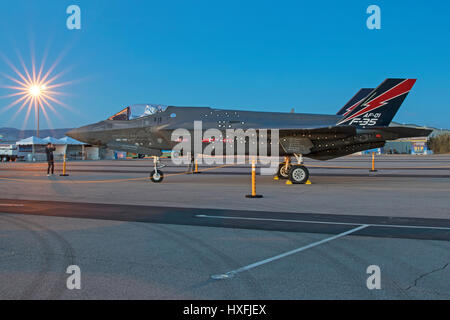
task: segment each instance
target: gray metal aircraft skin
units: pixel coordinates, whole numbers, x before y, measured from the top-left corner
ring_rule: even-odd
[[[279,146],[280,156],[301,155],[315,159],[326,160],[365,150],[382,147],[386,141],[407,137],[428,136],[432,130],[409,127],[390,127],[389,124],[414,83],[415,79],[388,79],[375,89],[365,89],[364,96],[355,95],[337,115],[330,115],[295,113],[263,112],[217,109],[206,107],[182,107],[170,106],[163,108],[157,108],[150,114],[131,119],[130,114],[132,109],[128,107],[109,119],[75,129],[66,134],[71,137],[89,144],[107,147],[111,149],[157,156],[161,155],[161,150],[170,150],[179,142],[171,140],[172,132],[177,129],[183,128],[194,134],[194,121],[202,121],[202,131],[212,128],[220,130],[225,138],[227,129],[255,129],[258,135],[260,129],[279,129]],[[202,143],[204,147],[209,143]]]

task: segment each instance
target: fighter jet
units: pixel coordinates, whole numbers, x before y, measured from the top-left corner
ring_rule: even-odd
[[[366,150],[383,147],[386,141],[409,137],[427,137],[432,130],[409,127],[390,126],[391,121],[415,83],[417,79],[387,79],[374,89],[362,89],[343,106],[336,115],[271,112],[262,112],[219,109],[207,107],[187,107],[167,106],[150,104],[129,106],[105,120],[75,129],[66,134],[71,137],[89,144],[102,146],[111,149],[149,155],[157,158],[162,154],[162,150],[172,150],[180,141],[172,139],[172,133],[181,127],[193,133],[196,121],[201,121],[203,132],[213,127],[222,133],[224,144],[237,142],[225,139],[227,129],[255,129],[257,133],[262,131],[267,132],[277,130],[278,136],[279,156],[284,156],[284,162],[280,162],[276,175],[282,179],[288,179],[295,184],[305,184],[309,177],[309,171],[303,163],[303,156],[321,160],[327,160]],[[160,182],[164,176],[161,170],[156,166],[150,174],[151,181]],[[202,148],[212,141],[202,140]],[[298,160],[296,165],[291,160],[292,156]],[[244,139],[243,144],[249,144],[250,139]],[[269,132],[268,140],[271,144],[272,137]],[[245,148],[246,154],[250,148]]]

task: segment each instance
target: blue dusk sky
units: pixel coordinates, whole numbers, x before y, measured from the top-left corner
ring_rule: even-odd
[[[47,51],[44,71],[58,61],[51,74],[59,76],[55,83],[69,83],[57,89],[65,94],[56,97],[71,109],[52,103],[59,115],[46,107],[50,123],[41,115],[41,128],[75,127],[102,120],[128,105],[139,103],[152,103],[182,106],[208,106],[220,108],[288,112],[294,107],[296,112],[334,114],[360,87],[375,87],[388,77],[406,77],[419,79],[394,119],[399,122],[450,128],[450,105],[447,99],[450,88],[450,3],[446,1],[256,1],[234,0],[218,1],[84,0],[17,0],[0,2],[0,85],[0,110],[6,107],[18,97],[3,97],[17,91],[6,87],[14,84],[7,76],[18,78],[6,60],[23,72],[20,56],[26,68],[31,69],[33,54],[38,68]],[[32,110],[26,122],[26,107],[18,113],[19,104],[0,114],[0,127],[35,128],[35,118]],[[81,8],[81,30],[68,30],[66,8],[73,3]],[[368,5],[377,4],[381,10],[381,30],[369,30],[366,25]]]

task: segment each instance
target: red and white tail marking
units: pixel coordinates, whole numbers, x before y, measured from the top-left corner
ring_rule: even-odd
[[[370,100],[364,104],[362,109],[349,117],[342,120],[337,124],[340,124],[346,122],[354,118],[383,106],[389,101],[397,97],[409,92],[415,83],[417,79],[407,79],[383,93],[371,100]],[[356,105],[350,107],[353,111],[356,106]],[[350,113],[349,112],[345,112],[344,116]]]

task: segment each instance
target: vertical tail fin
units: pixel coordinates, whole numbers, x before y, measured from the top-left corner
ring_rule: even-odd
[[[348,115],[351,111],[353,111],[355,107],[359,105],[362,101],[365,98],[374,90],[373,88],[369,89],[370,88],[362,88],[338,111],[336,115],[340,115],[344,116]]]
[[[388,126],[397,112],[407,95],[412,88],[416,81],[416,79],[387,79],[369,94],[357,105],[336,124],[341,125],[350,125],[362,127],[371,126]]]

